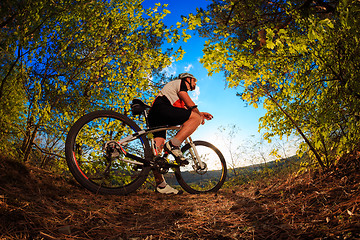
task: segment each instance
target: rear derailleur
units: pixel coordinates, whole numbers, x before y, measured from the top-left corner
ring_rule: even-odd
[[[109,141],[105,143],[103,148],[105,153],[105,157],[108,159],[111,159],[116,158],[120,156],[121,149],[119,144],[115,141]]]

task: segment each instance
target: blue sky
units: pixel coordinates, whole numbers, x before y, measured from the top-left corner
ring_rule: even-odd
[[[173,63],[166,71],[173,75],[177,75],[183,72],[188,72],[194,75],[198,80],[198,88],[196,92],[192,97],[198,105],[200,111],[211,113],[214,117],[211,121],[207,121],[204,125],[199,127],[197,131],[192,135],[193,140],[204,140],[214,144],[226,155],[227,149],[223,142],[219,136],[218,128],[221,126],[226,126],[235,124],[240,130],[235,140],[239,144],[247,142],[251,139],[255,141],[260,141],[261,136],[258,132],[259,118],[265,114],[265,110],[261,108],[256,109],[250,106],[246,107],[246,103],[236,96],[236,93],[242,91],[242,89],[230,89],[226,88],[225,79],[222,74],[216,74],[210,77],[205,69],[199,61],[203,54],[202,50],[205,40],[197,36],[193,36],[186,42],[177,43],[184,49],[185,54],[182,60]],[[201,0],[180,0],[163,0],[159,1],[149,0],[145,0],[143,4],[146,8],[155,6],[155,3],[168,4],[168,10],[172,13],[167,15],[164,21],[167,26],[174,25],[181,20],[181,15],[186,16],[191,13],[196,13],[196,8],[205,8],[211,1]],[[253,160],[248,163],[244,162],[240,165],[249,165]]]

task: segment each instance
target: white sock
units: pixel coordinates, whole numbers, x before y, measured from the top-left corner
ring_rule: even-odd
[[[167,183],[164,181],[157,186],[161,188],[162,188],[166,187]]]

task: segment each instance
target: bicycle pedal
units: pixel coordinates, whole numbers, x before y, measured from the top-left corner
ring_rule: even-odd
[[[167,163],[166,159],[165,159],[160,156],[156,156],[155,158],[150,161],[150,166],[156,167],[160,167],[166,164]]]
[[[189,161],[187,160],[176,160],[176,163],[180,166],[185,166],[189,164]]]
[[[179,164],[175,163],[167,163],[167,165],[166,163],[167,167],[172,168],[181,166]]]

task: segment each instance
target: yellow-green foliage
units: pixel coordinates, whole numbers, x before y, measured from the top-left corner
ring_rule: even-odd
[[[0,36],[1,46],[0,50],[1,66],[0,72],[1,132],[1,142],[10,142],[17,145],[25,160],[29,159],[30,152],[37,146],[44,150],[63,155],[63,141],[69,126],[84,113],[97,109],[112,109],[127,112],[129,108],[129,102],[135,97],[140,98],[143,93],[157,91],[158,77],[163,69],[172,63],[173,59],[181,59],[183,50],[161,49],[164,42],[175,42],[181,39],[177,27],[166,27],[162,21],[169,12],[164,5],[154,3],[154,8],[144,9],[141,0],[82,1],[78,0],[43,1],[31,0],[18,2],[5,0],[1,4],[1,14],[2,18]]]
[[[293,134],[300,136],[305,140],[300,153],[309,151],[322,167],[331,166],[335,160],[334,156],[343,154],[353,149],[360,141],[359,115],[360,111],[360,60],[359,35],[360,5],[358,1],[335,1],[332,5],[318,2],[308,5],[301,1],[268,2],[260,0],[248,2],[230,0],[209,6],[207,10],[199,10],[196,18],[202,20],[198,30],[204,37],[208,38],[201,61],[211,74],[224,71],[229,87],[242,87],[241,97],[255,107],[261,104],[268,111],[260,120],[260,128],[267,131],[264,136],[268,140],[275,136],[289,136]],[[321,8],[325,11],[315,11]]]

